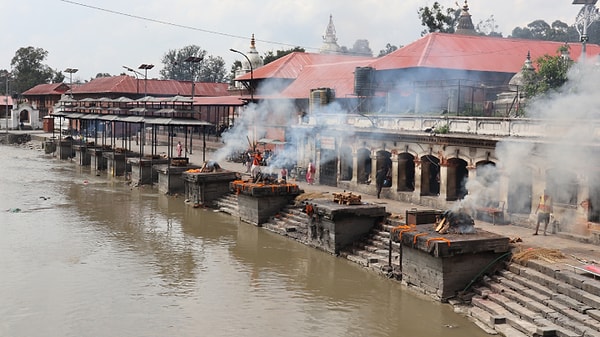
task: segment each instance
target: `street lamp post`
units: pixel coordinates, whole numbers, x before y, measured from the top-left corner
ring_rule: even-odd
[[[6,116],[5,114],[6,120],[6,128],[7,142],[8,140],[8,131],[9,121],[8,123],[9,109],[8,99],[9,91],[9,80],[10,74],[9,72],[5,72],[5,83],[6,87],[5,90],[5,94]]]
[[[195,86],[195,69],[197,64],[203,60],[203,57],[190,56],[185,59],[184,58],[184,62],[190,63],[192,64],[191,73],[191,81],[192,85],[191,94],[192,102],[191,104],[192,114],[193,116],[194,108]],[[193,134],[193,129],[192,127],[192,131],[190,134],[190,144],[189,153],[192,154],[193,148],[192,144]],[[186,138],[187,136],[187,128],[186,130]]]
[[[132,72],[136,78],[137,88],[137,94],[139,94],[139,80],[138,75],[142,76],[144,75],[131,68],[126,66],[121,66],[128,71]]]
[[[193,101],[195,94],[195,77],[194,79],[195,73],[195,68],[197,64],[203,60],[203,57],[199,57],[191,56],[185,59],[184,58],[184,62],[192,63],[192,67],[191,71],[192,79],[191,77],[192,83],[192,90],[191,94],[192,100]]]
[[[73,97],[72,92],[72,74],[77,72],[79,70],[76,68],[66,68],[65,71],[67,73],[69,73],[70,81],[69,90],[71,99]]]
[[[138,69],[142,69],[146,72],[144,72],[145,90],[145,98],[147,95],[147,72],[148,70],[153,68],[155,66],[152,64],[141,64],[138,68]]]
[[[581,55],[582,59],[586,59],[586,45],[589,38],[587,34],[587,29],[590,25],[599,15],[598,10],[595,6],[598,0],[573,0],[572,4],[579,5],[583,5],[583,8],[577,16],[576,21],[576,28],[580,34],[580,40],[582,44],[582,50]],[[581,25],[583,29],[579,30],[579,25]]]
[[[251,102],[255,101],[253,99],[253,91],[254,93],[253,86],[253,67],[252,63],[246,54],[232,48],[231,47],[230,51],[233,52],[240,54],[248,61],[250,68],[250,72],[251,78],[250,82],[248,86],[249,92],[250,90]]]

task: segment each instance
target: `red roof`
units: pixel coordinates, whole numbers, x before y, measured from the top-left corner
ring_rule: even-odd
[[[234,106],[240,106],[246,104],[241,96],[217,96],[213,97],[194,97],[194,105],[215,105]]]
[[[69,85],[62,83],[51,83],[49,84],[40,84],[33,87],[23,93],[24,96],[45,95],[61,95],[65,93],[69,90]]]
[[[155,79],[139,79],[126,75],[106,77],[99,77],[89,82],[73,88],[73,94],[142,94],[146,93],[151,96],[171,96],[180,95],[191,96],[192,86],[192,81],[161,80]],[[194,84],[196,96],[221,96],[228,95],[228,83],[218,83],[196,82]]]
[[[335,90],[336,97],[345,97],[350,95],[354,95],[354,74],[356,67],[363,67],[368,65],[372,59],[358,61],[330,64],[306,66],[298,78],[282,91],[281,96],[294,99],[300,99],[309,97],[311,89],[324,88],[330,88]]]
[[[13,100],[11,96],[0,96],[0,105],[5,107],[7,104],[7,102],[9,106],[12,106],[13,104]]]
[[[513,73],[517,73],[522,67],[529,51],[533,61],[546,54],[551,55],[557,55],[557,49],[565,44],[560,42],[479,36],[439,33],[431,33],[418,40],[383,57],[369,64],[377,70],[385,70],[419,67]],[[578,60],[581,53],[581,43],[571,43],[570,48],[570,57],[574,60]],[[587,56],[600,54],[600,46],[592,44],[587,44]]]
[[[296,79],[306,66],[322,64],[331,64],[351,61],[374,60],[372,57],[362,57],[334,54],[325,54],[298,52],[293,52],[253,71],[252,77],[255,79],[271,79],[275,78]],[[237,81],[245,80],[246,81],[251,79],[251,74],[247,73],[236,78]]]

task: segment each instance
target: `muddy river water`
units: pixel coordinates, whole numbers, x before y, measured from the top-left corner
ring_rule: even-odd
[[[94,175],[74,162],[62,161],[44,154],[42,150],[0,146],[0,336],[21,337],[44,336],[390,336],[487,336],[484,332],[446,305],[414,294],[396,281],[388,280],[346,260],[329,255],[218,212],[185,206],[183,198],[163,195],[151,187],[130,187],[123,180]]]

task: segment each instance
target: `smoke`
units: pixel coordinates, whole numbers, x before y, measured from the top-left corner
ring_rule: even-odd
[[[585,182],[584,177],[588,179],[587,183],[596,183],[596,177],[587,177],[587,174],[597,171],[599,161],[594,154],[590,153],[590,146],[598,136],[594,121],[598,119],[599,113],[597,109],[600,104],[600,95],[595,91],[600,80],[600,69],[596,58],[576,63],[568,73],[568,81],[560,88],[527,103],[527,115],[536,122],[527,124],[532,134],[536,134],[540,137],[533,141],[529,138],[524,140],[514,136],[498,141],[495,153],[498,166],[487,165],[484,170],[477,169],[477,177],[470,177],[466,183],[469,193],[463,202],[467,205],[477,204],[484,207],[492,200],[498,200],[500,187],[497,182],[502,175],[508,183],[509,203],[519,206],[533,204],[533,211],[537,205],[537,197],[545,187],[555,192],[554,199],[569,204],[575,204],[578,193],[578,182]],[[546,185],[536,189],[536,180]],[[564,221],[574,217],[569,214]],[[494,176],[495,181],[487,179]]]

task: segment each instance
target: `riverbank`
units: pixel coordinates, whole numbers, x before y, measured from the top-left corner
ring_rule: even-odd
[[[591,279],[584,273],[578,273],[572,266],[578,266],[590,262],[600,261],[600,253],[597,246],[581,242],[574,238],[567,238],[554,234],[534,236],[532,228],[526,224],[509,224],[497,225],[483,221],[477,220],[474,227],[511,238],[514,243],[515,251],[537,250],[541,248],[560,251],[564,257],[554,261],[524,261],[522,265],[524,269],[518,268],[516,264],[507,267],[507,271],[500,275],[505,278],[504,284],[510,284],[508,276],[513,279],[521,276],[532,284],[539,279],[544,279],[539,274],[546,270],[551,274],[544,276],[549,278],[557,275],[566,279],[579,279],[579,283],[588,285],[592,292],[588,292],[587,297],[592,299],[600,294],[596,294],[594,285],[595,279]],[[462,303],[451,301],[455,306],[456,310],[464,310],[466,314],[474,316],[477,311],[473,309],[484,307],[487,312],[479,313],[478,320],[490,322],[493,317],[494,321],[487,327],[498,327],[494,330],[511,336],[520,336],[513,332],[507,333],[502,331],[503,327],[507,331],[506,317],[513,321],[510,327],[521,326],[517,330],[525,335],[529,332],[536,333],[537,329],[549,328],[551,323],[544,322],[537,325],[533,323],[525,324],[527,314],[531,317],[531,321],[538,319],[534,310],[528,309],[532,314],[519,312],[516,306],[512,312],[504,312],[497,307],[501,305],[496,302],[486,301],[495,293],[510,293],[526,286],[514,285],[511,289],[496,287],[492,280],[488,280],[487,284],[477,285],[475,303],[480,306],[472,305],[465,307]],[[547,307],[544,302],[550,303],[554,298],[552,294],[558,293],[573,300],[566,310],[560,311],[558,304],[551,310],[536,308],[544,313],[539,317],[554,316],[561,318],[568,317],[568,310],[579,310],[588,315],[580,319],[594,321],[594,309],[600,306],[586,304],[589,308],[581,309],[585,303],[580,300],[567,281],[546,281],[544,287],[549,288],[545,297],[541,296],[538,302]],[[397,217],[402,218],[407,210],[423,210],[427,209],[417,205],[404,203],[393,200],[379,199],[372,195],[362,194],[362,202],[383,205],[388,212]],[[335,187],[319,185],[310,185],[299,180],[297,183],[306,193],[321,194],[325,195],[344,191]],[[223,168],[245,175],[245,169],[240,163],[226,162],[220,162]],[[210,160],[210,155],[194,149],[193,154],[188,154],[191,163],[199,164],[203,162],[203,156]],[[500,295],[495,295],[499,302],[512,303],[526,302],[533,303],[528,299],[520,299],[516,296],[512,299],[501,298]],[[159,154],[164,154],[168,152],[166,146],[158,146]],[[586,336],[594,336],[594,331],[586,333]],[[218,144],[208,148],[218,148]],[[502,324],[500,317],[506,318]],[[520,321],[515,323],[517,315]],[[539,292],[544,294],[544,288]],[[519,305],[525,308],[525,303]],[[577,331],[573,327],[570,331]],[[552,283],[553,287],[547,286]]]

